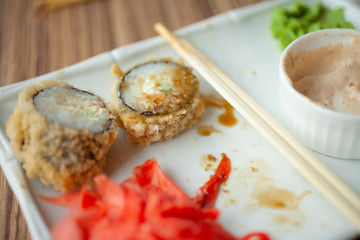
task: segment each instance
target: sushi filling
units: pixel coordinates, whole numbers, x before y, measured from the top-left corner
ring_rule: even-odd
[[[171,113],[179,109],[189,102],[191,101],[198,89],[198,79],[192,74],[190,69],[184,66],[179,65],[173,62],[163,61],[158,61],[156,62],[149,62],[138,66],[130,70],[124,77],[120,85],[120,97],[126,106],[134,110],[145,115],[158,115]]]
[[[45,89],[39,92],[33,99],[36,108],[51,121],[56,122],[64,126],[77,129],[87,129],[94,133],[101,133],[109,128],[111,116],[101,100],[95,96],[89,93],[65,86],[61,85]]]

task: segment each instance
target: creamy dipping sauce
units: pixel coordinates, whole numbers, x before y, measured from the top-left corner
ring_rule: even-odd
[[[290,79],[292,79],[294,88],[301,93],[322,106],[335,111],[353,114],[360,114],[360,36],[354,36],[353,40],[347,44],[338,43],[322,47],[309,51],[302,51],[295,57],[289,55],[286,59],[285,63]]]

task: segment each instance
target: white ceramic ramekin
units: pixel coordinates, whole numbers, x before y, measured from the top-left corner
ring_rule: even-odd
[[[290,55],[296,56],[299,52],[303,51],[312,50],[326,45],[338,43],[349,44],[354,36],[360,36],[360,31],[347,29],[328,29],[314,32],[305,35],[291,43],[284,51],[281,57],[280,64],[280,95],[284,114],[288,129],[304,144],[317,152],[333,157],[347,159],[360,159],[360,115],[353,115],[334,111],[323,107],[315,103],[304,95],[295,90],[284,63],[286,58]],[[360,79],[355,80],[360,82]]]

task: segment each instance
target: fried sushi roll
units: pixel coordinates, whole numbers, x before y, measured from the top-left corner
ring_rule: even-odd
[[[148,145],[154,142],[167,140],[171,139],[184,130],[190,127],[199,120],[201,115],[204,111],[203,102],[199,92],[199,82],[196,76],[192,74],[191,69],[181,64],[172,61],[162,60],[160,61],[152,61],[137,65],[121,76],[117,78],[112,87],[111,93],[112,101],[111,107],[119,125],[125,129],[128,141]]]
[[[21,91],[13,113],[8,120],[6,127],[6,133],[10,139],[12,148],[15,155],[20,161],[29,178],[38,178],[46,185],[51,185],[56,189],[62,191],[69,191],[84,183],[90,183],[94,176],[102,173],[102,168],[105,164],[105,158],[110,147],[117,137],[117,124],[101,98],[91,93],[80,90],[67,83],[55,80],[41,82],[35,85],[30,85]]]

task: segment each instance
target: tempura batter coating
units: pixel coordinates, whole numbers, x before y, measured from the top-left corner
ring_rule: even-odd
[[[179,64],[178,66],[183,75],[182,78],[185,77],[190,78],[193,85],[191,90],[193,93],[190,100],[176,109],[167,113],[155,114],[151,113],[147,114],[143,112],[136,111],[132,108],[126,105],[120,95],[121,93],[121,82],[125,80],[123,76],[118,77],[112,86],[111,93],[112,100],[111,105],[111,109],[117,120],[118,124],[126,130],[127,140],[131,142],[139,143],[144,145],[148,145],[154,142],[169,140],[176,136],[183,131],[196,123],[200,118],[204,110],[203,100],[200,96],[198,82],[197,78],[191,73],[191,69]]]
[[[86,183],[90,183],[94,176],[102,173],[102,168],[105,164],[106,155],[111,145],[115,140],[117,136],[117,127],[115,121],[111,120],[109,127],[105,131],[98,133],[93,133],[86,129],[77,129],[63,126],[58,123],[48,120],[36,107],[33,102],[34,96],[44,89],[59,85],[72,86],[64,82],[56,80],[44,81],[37,84],[26,87],[19,95],[18,101],[15,107],[14,112],[10,117],[6,126],[6,132],[11,141],[11,146],[15,155],[21,162],[29,178],[38,178],[46,185],[52,185],[56,190],[67,191],[72,190],[80,184]]]

